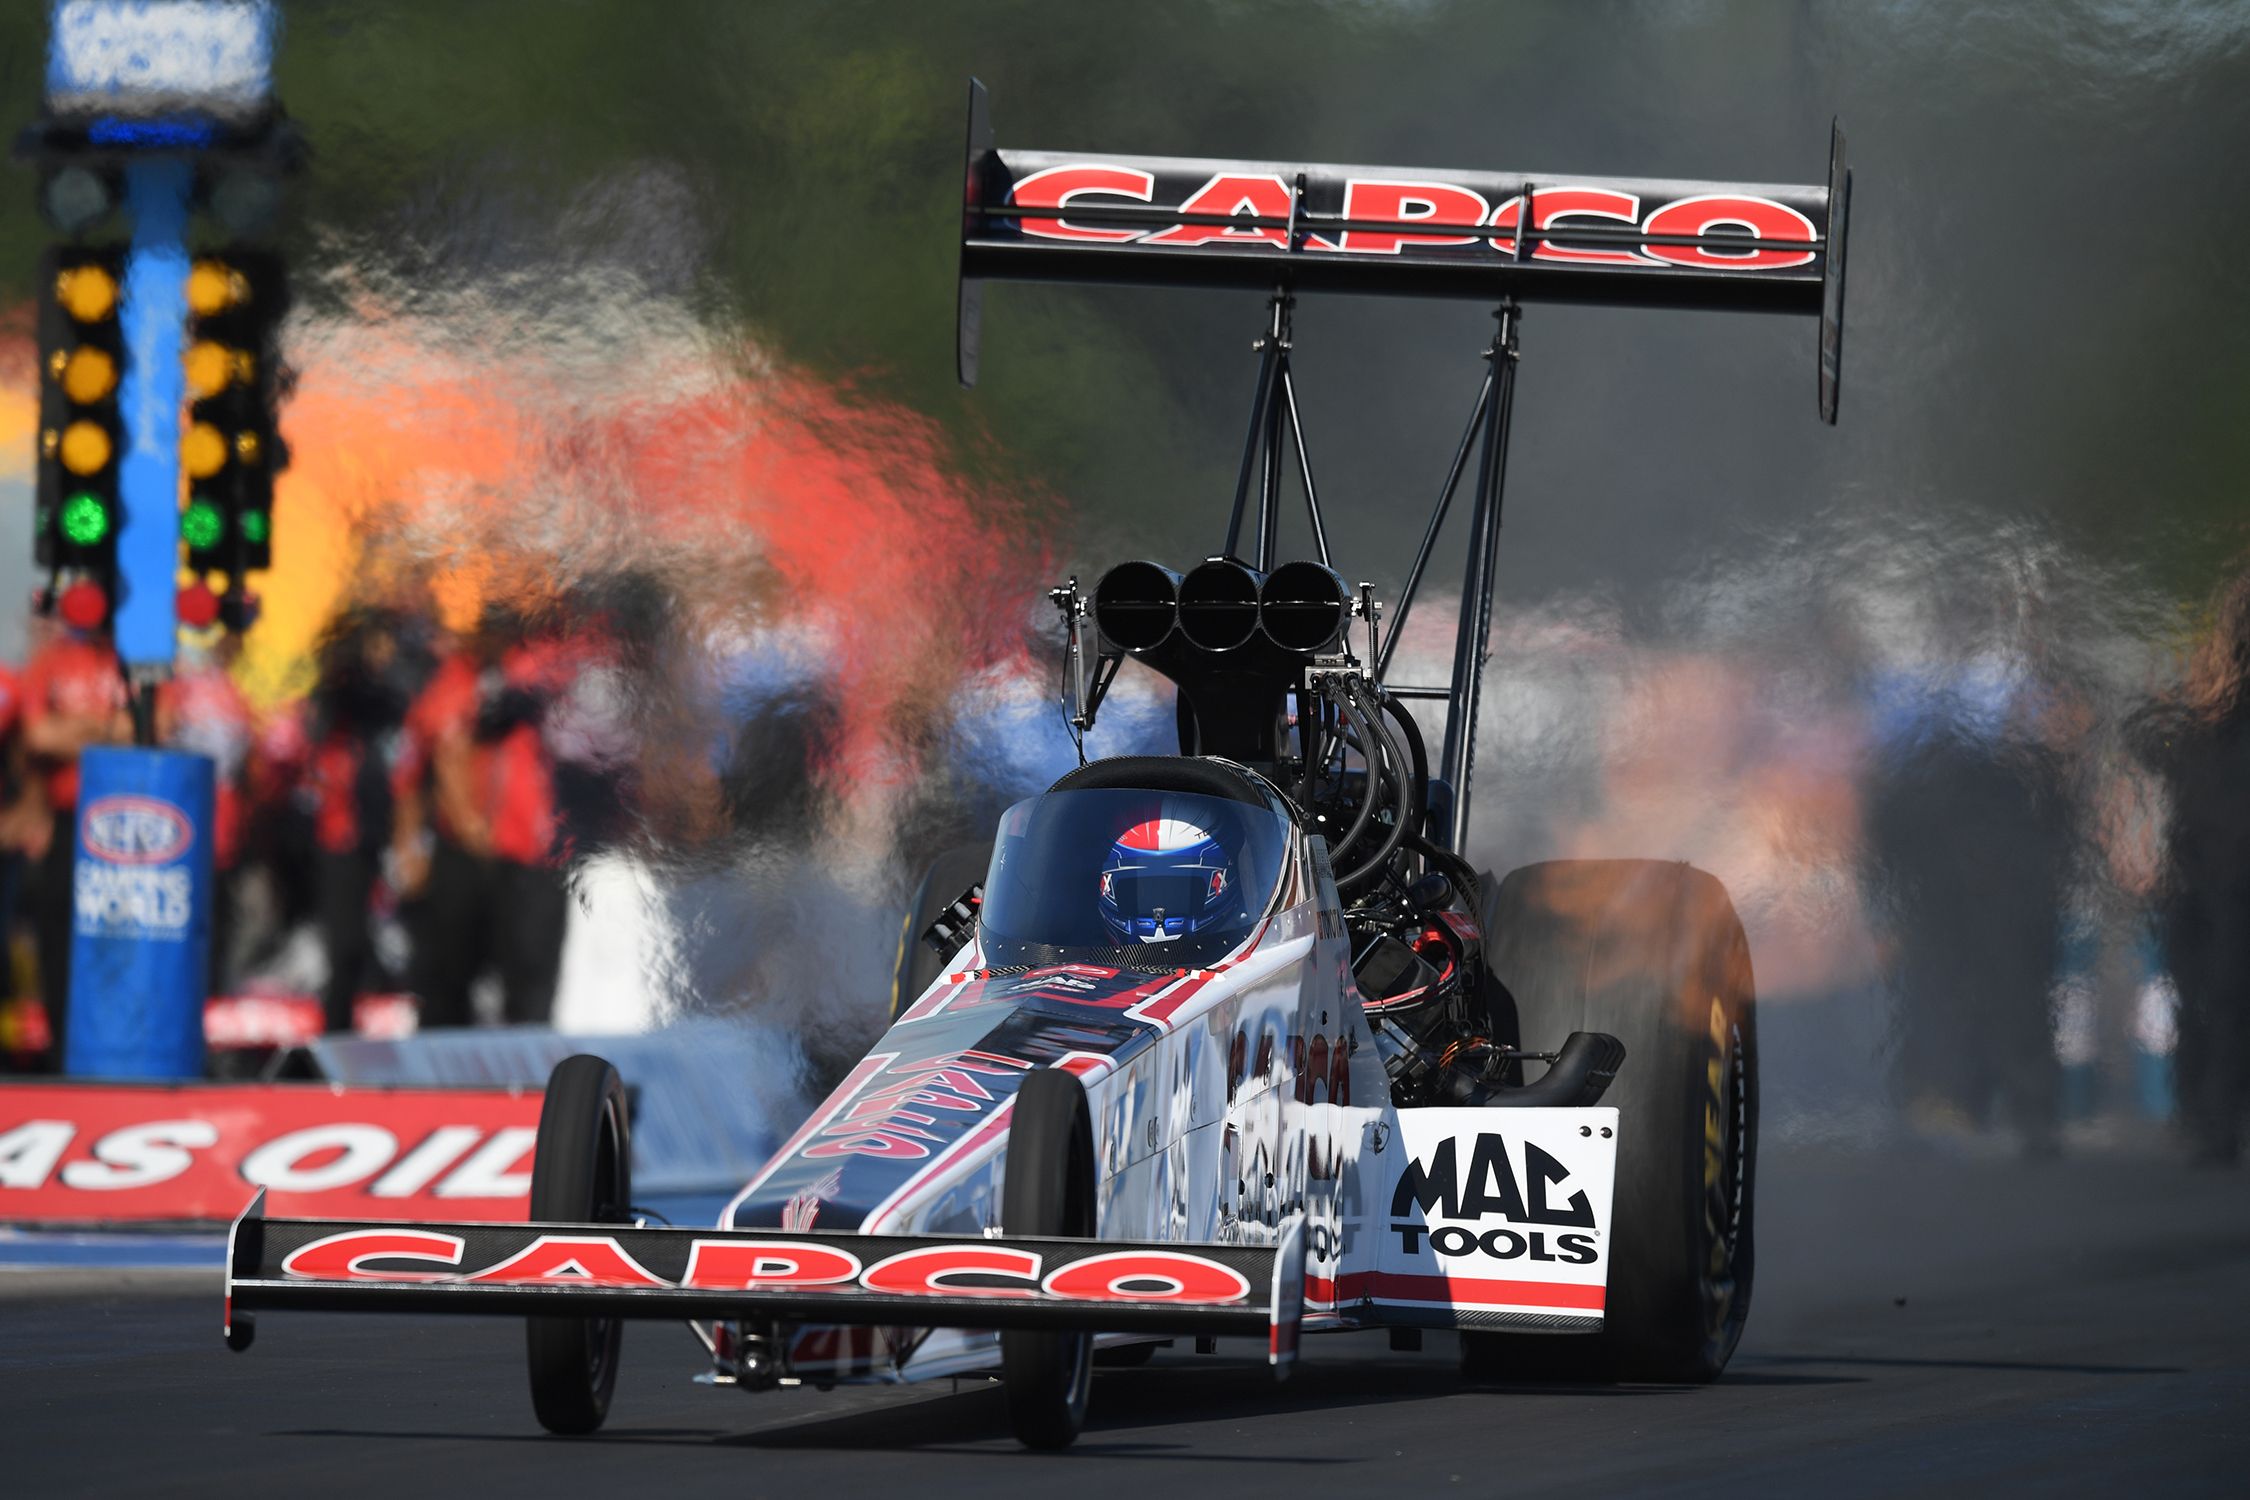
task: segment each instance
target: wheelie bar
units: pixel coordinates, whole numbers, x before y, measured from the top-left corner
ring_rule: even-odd
[[[1267,1337],[1273,1363],[1294,1355],[1303,1297],[1302,1220],[1285,1220],[1273,1244],[1259,1246],[645,1227],[614,1224],[399,1223],[266,1218],[262,1189],[231,1228],[226,1272],[226,1334],[230,1348],[248,1347],[254,1311],[268,1309],[600,1316],[671,1319],[758,1316],[805,1324],[1046,1329]]]

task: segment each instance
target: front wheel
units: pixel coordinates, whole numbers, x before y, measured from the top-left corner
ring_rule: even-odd
[[[1511,1037],[1528,1050],[1553,1050],[1573,1031],[1607,1032],[1625,1044],[1626,1059],[1602,1101],[1620,1113],[1605,1325],[1600,1335],[1575,1337],[1464,1333],[1463,1366],[1472,1376],[1702,1382],[1719,1376],[1741,1336],[1750,1304],[1757,1099],[1757,1042],[1753,976],[1742,926],[1720,881],[1682,863],[1633,860],[1553,861],[1514,870],[1501,882],[1484,881],[1487,964],[1504,989],[1494,996],[1493,1035]]]
[[[537,1131],[530,1199],[532,1223],[624,1223],[630,1221],[630,1133],[626,1093],[617,1069],[599,1057],[578,1054],[561,1061],[549,1079]],[[555,1434],[582,1435],[596,1431],[605,1420],[616,1380],[623,1322],[617,1318],[537,1317],[526,1320],[528,1369],[535,1413],[542,1426]]]
[[[1091,1238],[1095,1231],[1092,1134],[1085,1088],[1074,1074],[1041,1068],[1026,1075],[1013,1104],[1004,1167],[1002,1226],[1006,1236]],[[1082,1427],[1090,1396],[1092,1333],[1012,1330],[1001,1333],[1002,1371],[1011,1425],[1020,1442],[1034,1449],[1059,1449],[1070,1445]]]

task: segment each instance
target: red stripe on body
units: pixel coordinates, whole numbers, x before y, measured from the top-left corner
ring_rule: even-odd
[[[894,1025],[901,1025],[925,1020],[942,1012],[974,978],[976,970],[946,975],[943,981],[917,1000],[902,1014]]]
[[[861,1233],[875,1233],[893,1220],[924,1184],[981,1153],[984,1148],[995,1144],[1005,1132],[1015,1100],[1012,1094],[988,1119],[940,1153],[891,1194],[863,1223]],[[1070,1053],[1050,1066],[1084,1079],[1110,1066],[1109,1058],[1087,1053]]]
[[[812,1114],[729,1203],[721,1219],[722,1225],[732,1229],[735,1210],[805,1146],[820,1129],[829,1123],[847,1106],[870,1079],[879,1074],[903,1054],[897,1052],[870,1054],[853,1068],[819,1109]]]
[[[1596,1285],[1358,1271],[1333,1280],[1308,1275],[1307,1298],[1331,1304],[1368,1298],[1478,1306],[1552,1307],[1597,1312],[1604,1310],[1606,1289]]]

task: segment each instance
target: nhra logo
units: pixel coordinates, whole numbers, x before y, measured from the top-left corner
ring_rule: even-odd
[[[193,828],[182,809],[152,797],[129,794],[114,794],[97,798],[88,805],[83,816],[82,841],[87,854],[113,864],[136,866],[163,864],[185,854],[193,839]]]
[[[1551,1249],[1547,1233],[1496,1227],[1477,1232],[1456,1222],[1500,1218],[1520,1227],[1533,1225],[1589,1231],[1598,1229],[1589,1197],[1582,1189],[1563,1197],[1554,1190],[1569,1186],[1570,1173],[1558,1159],[1535,1143],[1524,1142],[1522,1180],[1514,1170],[1505,1137],[1480,1133],[1462,1164],[1456,1138],[1441,1140],[1427,1161],[1411,1160],[1398,1181],[1391,1206],[1392,1229],[1400,1235],[1404,1252],[1419,1255],[1425,1235],[1432,1250],[1452,1257],[1476,1252],[1492,1258],[1591,1264],[1598,1258],[1593,1232],[1556,1234]],[[1422,1222],[1412,1222],[1418,1209]]]

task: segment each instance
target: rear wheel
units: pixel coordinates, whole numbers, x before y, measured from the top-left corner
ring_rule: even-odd
[[[529,1215],[533,1223],[621,1223],[630,1221],[630,1135],[626,1092],[616,1069],[601,1058],[582,1054],[561,1061],[549,1079],[536,1139]],[[526,1319],[528,1367],[534,1408],[542,1427],[559,1434],[582,1435],[598,1429],[606,1417],[617,1374],[623,1322],[616,1318],[539,1317]]]
[[[1754,986],[1746,938],[1725,890],[1713,876],[1677,862],[1554,861],[1518,869],[1501,882],[1484,881],[1487,963],[1508,993],[1495,997],[1495,1035],[1516,1037],[1525,1049],[1553,1050],[1573,1031],[1609,1032],[1625,1043],[1626,1060],[1601,1102],[1621,1111],[1604,1332],[1591,1338],[1464,1333],[1463,1369],[1477,1376],[1709,1382],[1721,1373],[1740,1337],[1750,1304],[1757,1088]]]
[[[939,954],[922,940],[922,934],[967,890],[983,881],[992,852],[989,844],[970,844],[947,850],[928,867],[913,899],[899,940],[890,1015],[893,1021],[909,1007],[944,973],[949,954]]]
[[[1084,1087],[1073,1074],[1042,1068],[1027,1074],[1013,1104],[1004,1168],[1002,1223],[1005,1235],[1091,1238],[1095,1231],[1092,1131]],[[1012,1330],[1001,1333],[1003,1376],[1011,1424],[1020,1442],[1035,1449],[1059,1449],[1072,1443],[1084,1422],[1090,1391],[1092,1333]]]

